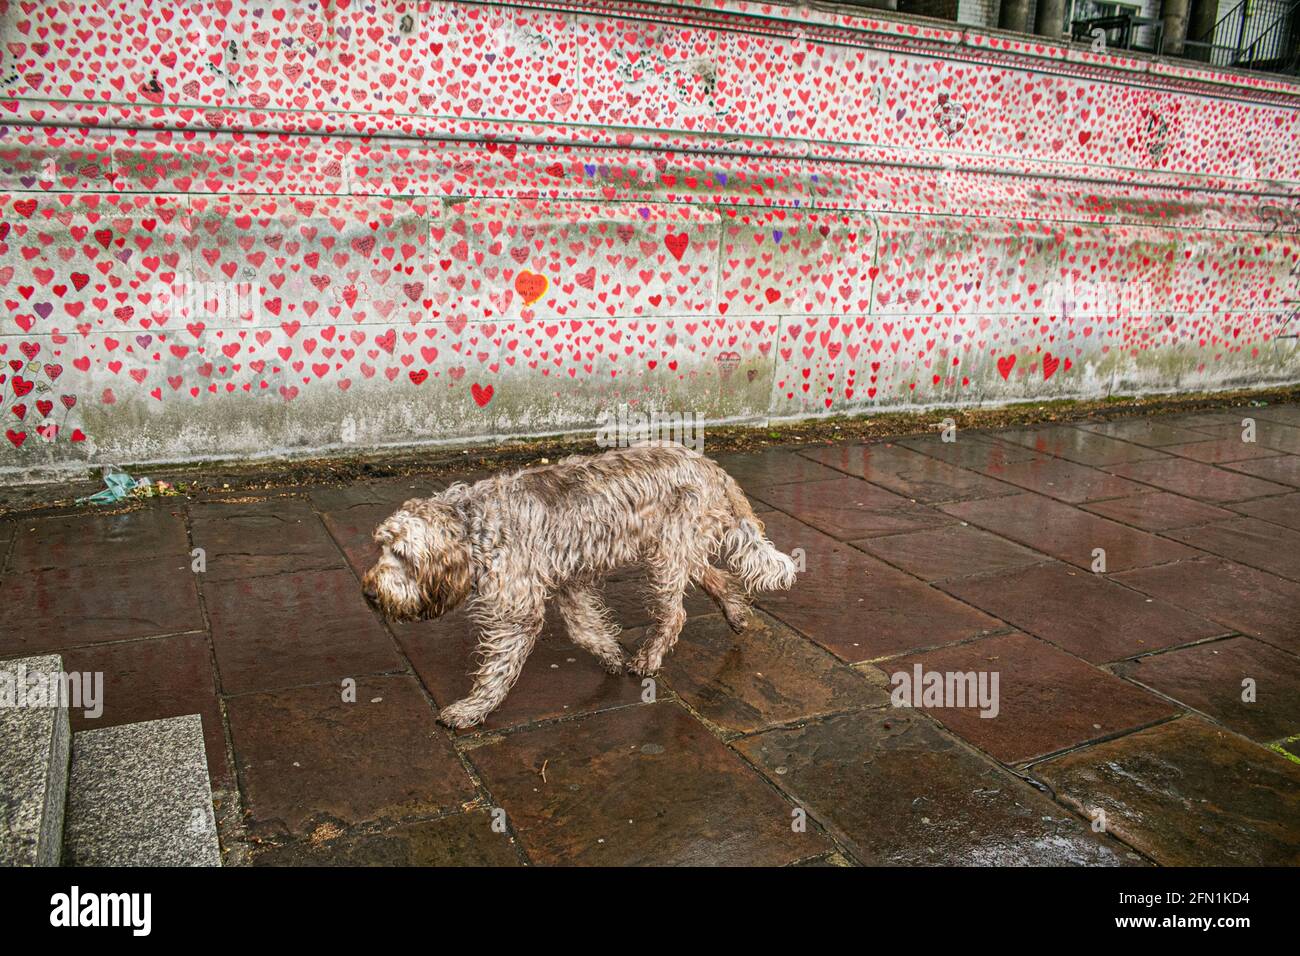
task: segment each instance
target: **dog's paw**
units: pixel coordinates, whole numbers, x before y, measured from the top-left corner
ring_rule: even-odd
[[[650,677],[657,673],[661,665],[661,659],[650,655],[643,649],[627,661],[626,668],[629,673],[641,677]]]
[[[613,675],[619,675],[623,674],[626,666],[626,661],[621,657],[603,657],[599,659],[606,672]]]
[[[475,726],[483,721],[488,712],[463,700],[449,705],[440,711],[438,717],[439,722],[452,729],[463,729]]]
[[[736,633],[740,633],[747,629],[751,621],[750,608],[743,606],[728,606],[724,608],[724,617],[731,630]]]

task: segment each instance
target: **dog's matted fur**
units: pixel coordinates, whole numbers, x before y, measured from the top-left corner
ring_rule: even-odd
[[[384,550],[363,581],[365,596],[391,620],[416,620],[439,616],[470,597],[470,615],[480,630],[479,661],[470,695],[442,709],[439,719],[453,728],[479,724],[501,702],[515,682],[543,626],[546,602],[554,598],[572,641],[594,654],[609,671],[653,675],[676,641],[686,618],[682,600],[688,584],[696,583],[715,600],[737,633],[748,623],[750,591],[791,588],[796,564],[768,541],[742,490],[716,463],[674,442],[651,442],[592,456],[579,456],[466,485],[457,483],[432,498],[410,500],[379,526],[373,537]],[[646,639],[630,660],[626,660],[599,590],[608,572],[635,565],[645,567],[653,621]],[[731,572],[710,564],[718,556]]]

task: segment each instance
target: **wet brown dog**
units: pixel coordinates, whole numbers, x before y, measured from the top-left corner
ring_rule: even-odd
[[[466,485],[456,484],[432,498],[410,500],[379,526],[374,537],[384,550],[362,582],[366,598],[392,620],[417,620],[439,616],[469,598],[470,615],[480,630],[479,659],[470,695],[444,708],[438,718],[450,727],[473,727],[499,705],[515,682],[543,626],[547,600],[555,599],[572,641],[594,654],[609,671],[653,675],[676,641],[686,618],[682,600],[688,584],[697,584],[718,603],[731,627],[738,632],[748,624],[750,592],[792,587],[796,571],[794,561],[771,545],[739,486],[720,467],[702,455],[674,443],[651,442],[592,456],[579,456]],[[630,660],[625,660],[610,613],[601,600],[600,588],[610,571],[641,564],[647,572],[653,621],[647,638]],[[709,563],[718,556],[731,572]]]

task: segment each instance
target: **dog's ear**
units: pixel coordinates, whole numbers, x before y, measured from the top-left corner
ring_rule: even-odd
[[[457,513],[449,507],[425,504],[418,515],[426,524],[424,540],[420,545],[418,557],[408,557],[416,571],[416,580],[424,598],[425,610],[429,617],[438,617],[462,603],[469,594],[472,583],[472,555],[466,530]]]

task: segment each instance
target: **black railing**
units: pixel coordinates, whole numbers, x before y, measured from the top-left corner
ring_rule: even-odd
[[[1291,4],[1290,8],[1279,15],[1239,55],[1236,65],[1243,68],[1281,73],[1297,73],[1300,66],[1300,39],[1296,36],[1300,25],[1295,22],[1300,11],[1300,0]]]
[[[1185,41],[1185,51],[1189,57],[1219,66],[1230,65],[1242,48],[1245,35],[1246,22],[1251,0],[1243,1],[1221,17],[1205,34],[1196,37],[1188,36]]]
[[[1213,65],[1285,72],[1287,63],[1294,71],[1296,39],[1294,29],[1300,0],[1244,0],[1222,17],[1201,36],[1188,38],[1184,44],[1186,57]]]

